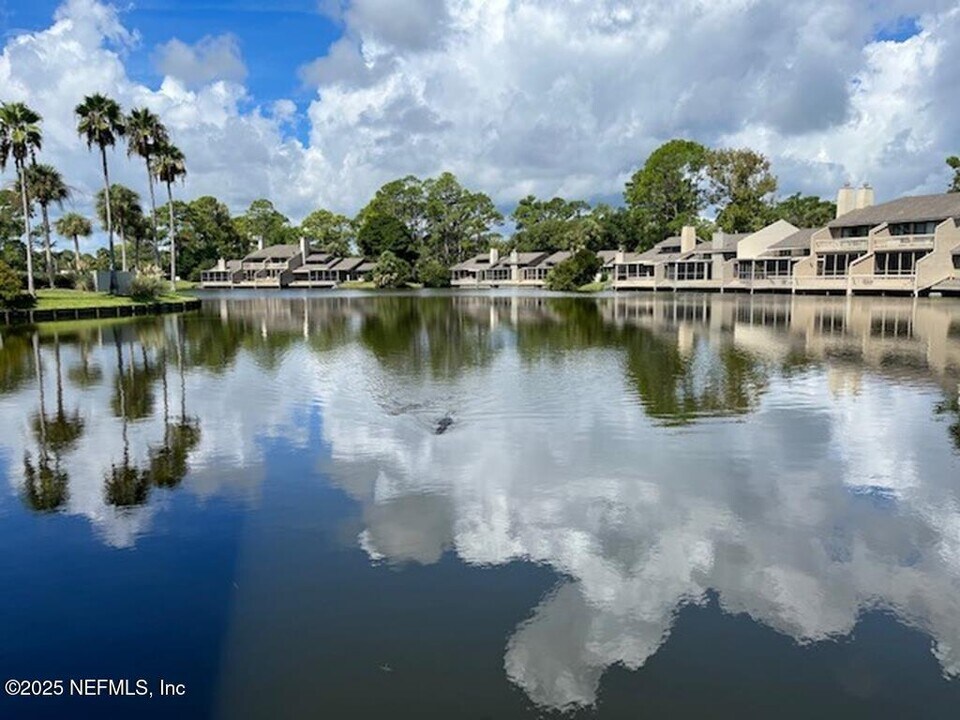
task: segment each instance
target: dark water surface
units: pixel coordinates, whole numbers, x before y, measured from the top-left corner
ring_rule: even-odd
[[[949,300],[662,295],[570,298],[540,294],[380,295],[207,295],[200,314],[108,323],[58,324],[0,333],[0,679],[65,680],[63,697],[0,697],[0,718],[518,718],[554,716],[612,718],[956,718],[960,709],[960,303]],[[154,697],[72,697],[69,679],[145,679]],[[185,686],[181,697],[159,697],[159,679]]]

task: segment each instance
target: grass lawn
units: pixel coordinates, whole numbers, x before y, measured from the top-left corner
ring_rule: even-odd
[[[590,293],[595,292],[600,292],[609,288],[610,284],[606,281],[597,282],[589,283],[578,288],[578,292]]]
[[[79,290],[63,289],[45,289],[37,291],[37,302],[34,309],[43,310],[63,310],[82,309],[100,307],[114,307],[141,304],[128,297],[120,296],[112,296],[107,293],[91,292]],[[173,302],[191,299],[188,295],[167,293],[157,298],[157,302]]]
[[[346,281],[338,285],[339,288],[346,289],[361,289],[365,290],[370,289],[376,289],[376,285],[371,281]]]

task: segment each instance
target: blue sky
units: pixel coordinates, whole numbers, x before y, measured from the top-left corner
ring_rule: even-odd
[[[124,62],[131,78],[150,86],[157,86],[163,77],[157,71],[153,56],[156,46],[175,38],[192,45],[204,37],[229,33],[237,37],[248,74],[244,83],[254,102],[267,103],[282,98],[292,99],[301,110],[315,97],[315,90],[304,86],[297,73],[299,67],[326,53],[331,43],[342,35],[342,27],[319,11],[318,3],[313,0],[232,1],[228,0],[167,0],[163,2],[145,0],[129,3],[117,2],[124,25],[140,35],[140,44],[128,52]],[[0,30],[6,39],[25,30],[34,31],[46,28],[62,0],[3,0]],[[304,123],[297,123],[297,136],[304,140]]]
[[[960,78],[960,0],[600,0],[573,2],[546,0],[282,0],[270,3],[172,0],[0,0],[0,98],[30,102],[44,115],[46,161],[57,164],[76,188],[79,211],[100,185],[99,170],[76,135],[71,108],[87,92],[109,92],[126,108],[145,104],[160,115],[187,156],[188,175],[181,197],[214,194],[240,213],[256,198],[268,197],[295,222],[319,206],[353,215],[384,182],[410,174],[426,178],[451,170],[469,189],[485,191],[507,213],[526,194],[618,202],[625,182],[656,146],[680,136],[715,147],[751,147],[769,156],[783,196],[798,192],[832,197],[845,182],[871,182],[880,201],[903,194],[944,191],[949,175],[943,158],[960,152],[960,119],[955,110]],[[118,150],[111,162],[112,177],[137,189],[144,171]],[[337,20],[320,10],[334,7]]]

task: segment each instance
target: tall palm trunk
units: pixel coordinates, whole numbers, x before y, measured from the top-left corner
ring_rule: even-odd
[[[145,159],[148,176],[148,182],[151,205],[151,215],[153,234],[153,247],[155,262],[158,269],[161,268],[161,260],[159,248],[159,242],[156,207],[155,193],[153,177],[150,166],[149,154]]]
[[[74,233],[73,238],[75,253],[75,266],[78,277],[78,280],[81,273],[81,263],[79,242],[78,235]]]
[[[118,218],[118,231],[121,248],[121,268],[123,272],[127,272],[128,268],[125,232],[122,216]]]
[[[118,288],[117,284],[115,254],[111,210],[110,185],[106,152],[105,146],[101,145],[102,166],[105,183],[105,209],[108,238],[110,274],[109,290],[111,294],[117,294]]]
[[[29,212],[29,207],[27,191],[27,185],[24,162],[16,160],[17,169],[19,174],[24,225],[26,252],[27,270],[28,292],[31,296],[35,295],[34,279],[33,274],[32,239],[30,231]]]
[[[170,279],[172,292],[176,292],[176,241],[174,212],[171,183],[168,180],[167,184],[170,230]]]
[[[54,266],[51,247],[51,233],[47,203],[41,203],[42,220],[44,233],[44,246],[49,289],[53,289],[55,285],[54,278]]]

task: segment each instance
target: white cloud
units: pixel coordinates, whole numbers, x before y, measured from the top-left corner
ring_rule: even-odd
[[[192,45],[175,38],[157,48],[153,59],[158,71],[165,75],[179,79],[189,86],[198,86],[218,80],[241,82],[246,78],[247,70],[241,56],[239,42],[236,37],[230,34],[215,36],[207,36]]]
[[[354,213],[384,181],[410,173],[426,175],[449,169],[508,208],[526,193],[602,198],[618,197],[626,178],[653,148],[672,137],[687,136],[709,143],[751,144],[770,154],[784,193],[800,190],[830,195],[846,179],[872,181],[881,199],[912,191],[937,191],[948,182],[943,158],[960,148],[960,125],[952,106],[960,87],[960,14],[955,0],[899,0],[893,3],[750,0],[658,0],[640,5],[616,0],[558,3],[541,0],[422,0],[405,6],[405,13],[385,12],[383,0],[324,3],[325,10],[343,24],[343,36],[300,70],[301,80],[318,91],[303,116],[286,100],[259,106],[243,84],[244,68],[234,37],[209,37],[190,47],[175,39],[162,46],[157,58],[165,77],[157,88],[132,80],[124,63],[139,37],[115,9],[96,0],[68,0],[57,12],[51,28],[9,38],[0,57],[0,98],[27,100],[45,114],[45,158],[61,167],[77,191],[75,204],[83,211],[100,184],[98,164],[76,137],[71,109],[85,92],[107,91],[128,107],[145,104],[161,114],[187,155],[189,173],[182,197],[216,194],[238,212],[256,197],[267,196],[295,220],[320,205]],[[916,16],[920,34],[903,42],[874,42],[876,28],[894,26],[902,16]],[[143,168],[118,151],[110,157],[115,179],[143,191]],[[291,137],[292,129],[307,126],[306,141]]]

